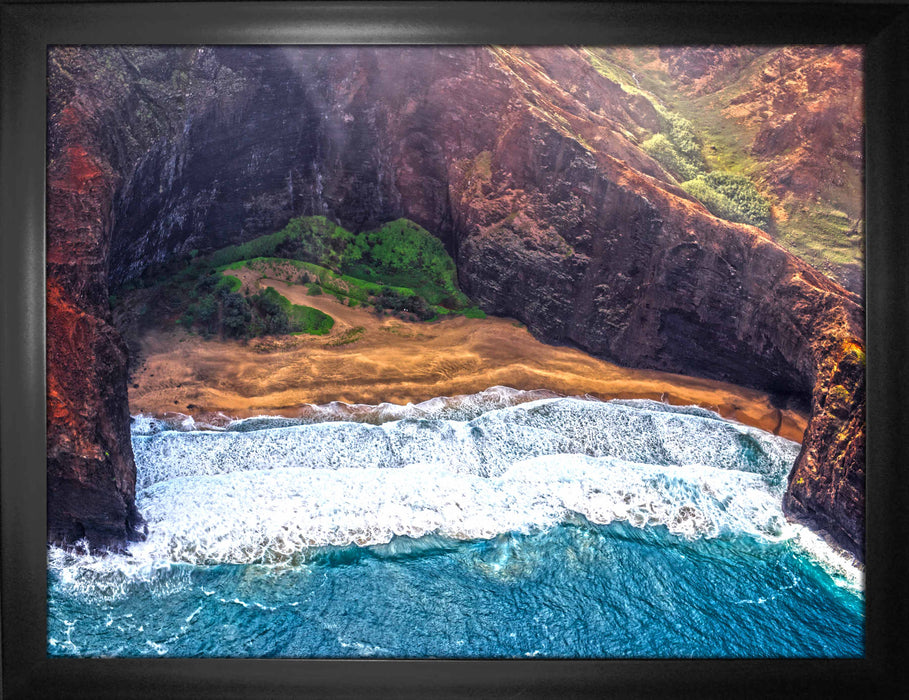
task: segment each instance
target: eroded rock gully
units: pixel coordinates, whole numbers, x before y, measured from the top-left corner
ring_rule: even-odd
[[[458,263],[461,286],[489,313],[517,317],[543,340],[570,344],[623,364],[722,379],[811,403],[811,420],[784,504],[788,512],[820,529],[861,558],[863,546],[864,421],[863,314],[857,298],[778,246],[758,229],[717,219],[682,191],[637,144],[633,132],[652,127],[653,113],[592,70],[580,52],[571,49],[335,48],[316,51],[238,47],[186,49],[54,49],[50,64],[48,199],[48,408],[49,540],[115,544],[140,535],[141,519],[134,506],[135,471],[130,447],[124,345],[111,325],[107,289],[174,257],[213,249],[278,229],[295,215],[323,214],[356,231],[405,215],[440,236]]]

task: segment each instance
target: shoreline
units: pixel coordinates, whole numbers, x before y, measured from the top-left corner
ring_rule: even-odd
[[[551,346],[536,340],[522,324],[507,318],[470,319],[461,316],[420,323],[345,305],[329,295],[311,296],[300,286],[242,274],[243,285],[253,289],[271,286],[295,303],[316,307],[336,318],[331,332],[323,336],[298,335],[256,338],[248,341],[205,339],[181,329],[148,331],[141,339],[141,360],[129,384],[129,413],[161,417],[167,413],[203,418],[223,414],[233,419],[272,414],[296,418],[310,406],[335,402],[372,405],[417,403],[434,398],[476,394],[496,385],[522,390],[543,390],[566,396],[591,396],[598,399],[650,399],[676,405],[698,405],[731,419],[801,443],[808,416],[795,410],[775,408],[768,394],[722,382],[657,371],[623,368],[566,346]]]

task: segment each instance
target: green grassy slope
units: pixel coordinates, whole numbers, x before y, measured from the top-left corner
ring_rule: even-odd
[[[592,48],[584,51],[592,66],[605,77],[619,84],[629,94],[644,95],[660,114],[660,131],[642,134],[641,147],[662,164],[680,185],[713,213],[726,219],[757,225],[772,235],[781,245],[835,279],[857,292],[863,263],[862,174],[855,168],[845,167],[841,176],[822,183],[810,197],[775,193],[771,186],[772,170],[782,156],[762,158],[752,153],[758,125],[731,116],[728,108],[754,87],[756,76],[761,76],[775,56],[773,50],[755,50],[719,70],[708,90],[700,91],[685,87],[671,75],[657,48]],[[769,97],[767,109],[774,109]]]

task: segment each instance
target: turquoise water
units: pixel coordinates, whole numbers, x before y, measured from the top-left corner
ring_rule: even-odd
[[[435,400],[414,406],[318,407],[298,419],[259,418],[213,427],[136,418],[133,428],[140,509],[149,521],[150,537],[124,557],[49,552],[48,654],[55,656],[402,657],[835,657],[862,656],[864,603],[860,571],[802,527],[787,523],[778,506],[798,445],[697,408],[675,408],[649,401],[603,402],[495,388],[474,396]]]

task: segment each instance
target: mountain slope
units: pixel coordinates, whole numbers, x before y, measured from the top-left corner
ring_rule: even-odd
[[[708,47],[591,49],[591,63],[641,100],[642,95],[690,122],[699,136],[706,165],[710,168],[748,177],[771,205],[772,216],[765,227],[779,243],[852,291],[863,295],[863,112],[862,53],[858,47]]]

